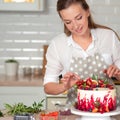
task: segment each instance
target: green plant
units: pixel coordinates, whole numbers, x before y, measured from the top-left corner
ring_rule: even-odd
[[[3,117],[4,116],[1,110],[0,112],[0,117]]]
[[[9,59],[4,62],[8,63],[18,63],[18,61],[14,59]]]
[[[13,105],[7,104],[5,104],[5,107],[7,111],[7,114],[12,115],[20,114],[29,113],[36,113],[41,112],[43,105],[43,103],[45,99],[44,99],[39,102],[38,103],[34,102],[31,106],[27,106],[22,103],[18,103]]]

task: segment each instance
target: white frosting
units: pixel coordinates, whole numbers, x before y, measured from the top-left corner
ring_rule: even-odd
[[[95,112],[99,112],[103,113],[104,112],[108,112],[116,109],[116,89],[102,88],[95,88],[92,90],[84,90],[78,89],[77,96],[78,103],[77,104],[78,106],[76,107],[80,110],[87,111]]]
[[[92,90],[82,90],[78,89],[78,94],[80,94],[80,99],[87,98],[85,99],[90,99],[92,95],[95,101],[97,99],[95,98],[100,98],[102,102],[104,98],[107,94],[108,95],[107,98],[113,97],[112,98],[114,99],[116,96],[116,89],[100,88],[96,88]]]

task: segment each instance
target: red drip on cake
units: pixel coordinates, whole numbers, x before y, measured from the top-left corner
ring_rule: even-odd
[[[93,98],[93,94],[91,97],[91,99],[87,99],[86,96],[84,99],[80,99],[80,95],[78,95],[78,102],[76,104],[76,109],[82,110],[83,111],[98,112],[102,113],[111,111],[116,109],[116,98],[112,99],[112,97],[108,98],[107,99],[107,95],[105,96],[103,101],[99,98],[98,97],[95,101]]]

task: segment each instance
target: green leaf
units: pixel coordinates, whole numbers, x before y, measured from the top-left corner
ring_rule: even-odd
[[[7,113],[11,115],[19,114],[28,113],[37,113],[41,111],[43,106],[43,103],[45,99],[43,99],[43,100],[37,103],[35,102],[31,105],[33,106],[27,106],[22,103],[18,103],[13,105],[5,104],[5,107],[8,112]]]
[[[104,84],[108,84],[109,82],[110,81],[106,78],[104,81]]]
[[[92,78],[93,80],[97,80],[98,82],[98,75],[94,75],[93,73]]]
[[[0,110],[0,117],[3,117],[4,116],[2,112]]]

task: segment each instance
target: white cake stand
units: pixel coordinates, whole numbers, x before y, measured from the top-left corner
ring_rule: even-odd
[[[120,106],[118,106],[116,110],[110,112],[102,113],[104,114],[98,113],[86,112],[78,110],[73,107],[71,109],[71,113],[78,115],[82,116],[81,117],[76,119],[77,120],[114,120],[110,117],[112,116],[120,114]]]

